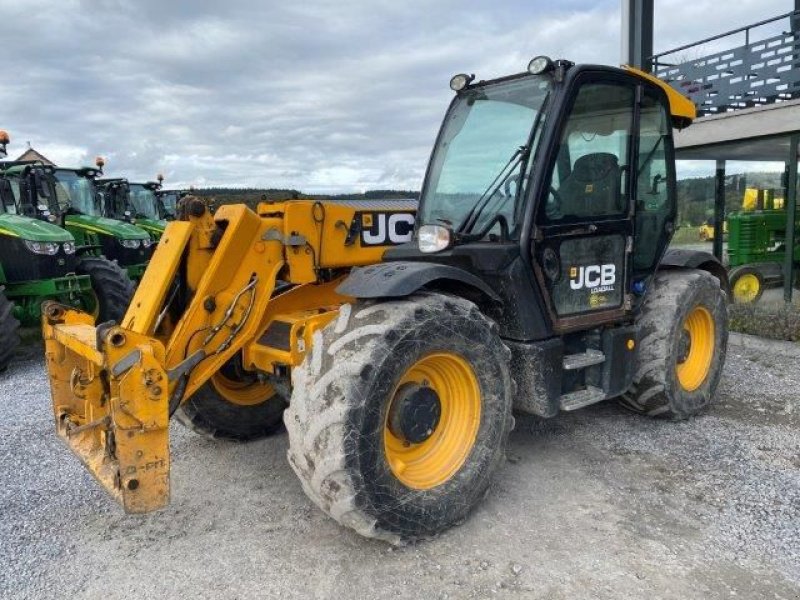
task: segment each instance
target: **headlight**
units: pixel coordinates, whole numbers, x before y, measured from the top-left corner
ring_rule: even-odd
[[[130,249],[136,249],[140,247],[141,241],[137,239],[122,239],[120,241],[123,247]]]
[[[76,249],[75,244],[74,242],[68,241],[63,243],[63,248],[65,253],[68,254],[74,254]]]
[[[451,244],[452,238],[450,229],[446,227],[438,225],[422,225],[418,231],[418,246],[420,251],[424,253],[432,253],[441,251],[447,249]]]
[[[54,255],[58,252],[59,244],[54,242],[43,242],[23,240],[26,247],[32,252],[36,254],[47,255]]]
[[[143,248],[149,248],[152,244],[153,243],[151,239],[146,239],[141,242]]]

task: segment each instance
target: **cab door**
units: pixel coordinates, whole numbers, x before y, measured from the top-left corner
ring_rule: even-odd
[[[630,307],[629,282],[634,238],[633,199],[636,141],[638,127],[637,84],[632,78],[601,73],[584,73],[573,84],[573,92],[553,145],[535,215],[533,258],[535,274],[545,292],[545,298],[556,332],[562,332],[620,319]]]

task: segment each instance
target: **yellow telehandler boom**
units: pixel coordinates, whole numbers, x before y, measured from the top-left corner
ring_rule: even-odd
[[[334,291],[351,266],[377,263],[387,247],[411,240],[416,203],[407,201],[322,202],[295,200],[284,203],[260,204],[256,213],[243,205],[222,205],[212,217],[200,199],[186,199],[187,220],[170,222],[121,324],[95,327],[91,316],[51,303],[44,310],[44,333],[55,415],[58,432],[106,489],[130,512],[144,512],[162,507],[169,502],[169,461],[168,422],[184,398],[190,398],[204,386],[237,407],[282,403],[275,389],[288,384],[288,369],[301,364],[315,331],[329,322],[348,298]],[[187,294],[195,299],[169,328],[171,304]],[[260,379],[248,379],[225,374],[232,372],[257,369]],[[184,291],[172,285],[177,279],[186,282]]]

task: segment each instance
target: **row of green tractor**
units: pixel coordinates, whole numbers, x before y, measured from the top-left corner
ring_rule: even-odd
[[[122,179],[105,179],[101,178],[104,161],[98,158],[96,167],[70,168],[55,167],[36,161],[0,161],[0,372],[8,366],[19,343],[19,327],[38,325],[42,302],[51,299],[93,314],[99,322],[121,319],[168,220],[174,218],[182,192],[161,190],[162,180],[138,184]],[[0,130],[0,159],[5,158],[9,135]]]

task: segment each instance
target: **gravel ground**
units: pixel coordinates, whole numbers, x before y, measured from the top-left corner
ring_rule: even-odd
[[[424,598],[765,598],[800,599],[800,354],[787,354],[785,345],[770,342],[750,347],[732,346],[716,404],[707,414],[684,423],[656,422],[626,413],[610,402],[545,421],[521,417],[511,438],[508,460],[489,496],[466,523],[429,542],[400,549],[359,538],[323,515],[307,500],[286,461],[286,434],[248,445],[208,441],[173,425],[172,505],[159,513],[137,517],[123,515],[54,435],[43,363],[36,357],[21,360],[0,378],[4,418],[0,438],[0,598],[263,598],[267,597]]]

